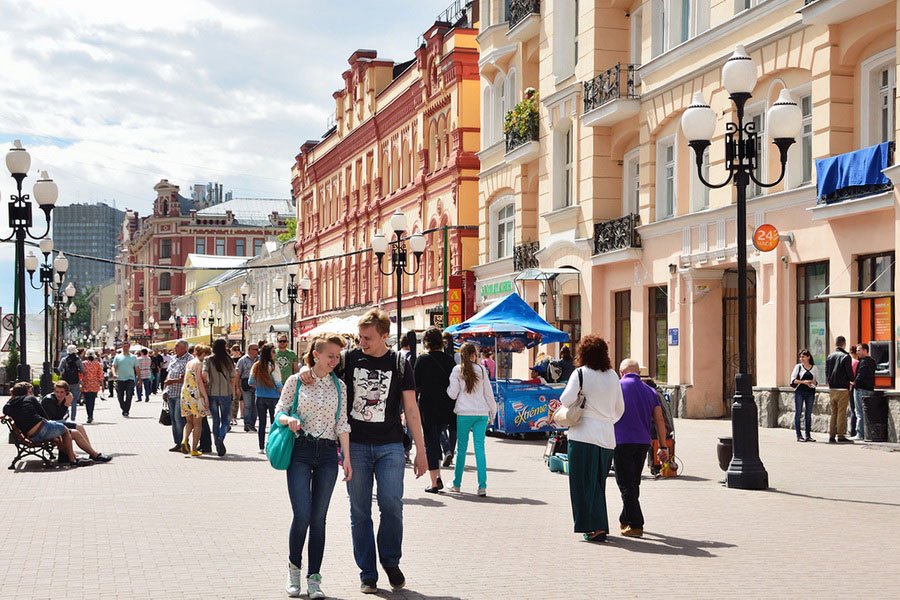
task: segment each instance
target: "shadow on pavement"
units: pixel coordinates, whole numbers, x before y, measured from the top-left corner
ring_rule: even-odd
[[[410,589],[405,589],[395,592],[383,589],[379,589],[375,596],[378,597],[393,600],[399,599],[422,600],[462,600],[458,597],[452,596],[432,596],[423,594]]]
[[[159,416],[153,417],[155,416],[130,416],[128,417],[122,417],[126,420],[149,420],[147,419],[157,420]]]
[[[512,469],[507,469],[487,467],[486,470],[488,472],[503,473],[515,473],[519,471]],[[467,464],[464,468],[464,472],[476,472],[477,470],[476,466]],[[446,468],[451,471],[452,471],[454,467],[453,466]]]
[[[101,425],[113,425],[117,423],[113,422],[107,422],[93,421],[92,423],[88,423],[86,422],[82,423],[78,423],[85,426],[86,427],[91,427]]]
[[[226,454],[221,457],[215,456],[214,452],[206,453],[200,458],[204,460],[211,460],[229,462],[264,462],[268,460],[267,458],[263,458],[259,456],[252,456],[232,454]]]
[[[697,476],[689,475],[679,475],[672,479],[676,481],[680,480],[698,482],[702,482],[711,481],[711,479]],[[644,476],[643,479],[656,480],[662,481],[666,478],[658,478],[650,476],[651,477]]]
[[[857,504],[862,504],[880,506],[900,507],[900,503],[883,502],[877,501],[836,498],[812,495],[786,491],[775,488],[770,488],[764,491],[772,493],[804,498],[820,500],[831,502],[839,502]]]
[[[652,554],[667,555],[674,555],[707,558],[718,556],[707,550],[709,548],[733,548],[734,544],[704,540],[695,540],[666,536],[661,534],[651,533],[645,530],[643,538],[631,538],[616,536],[611,536],[606,540],[610,545],[619,546],[629,551]]]
[[[546,502],[529,498],[522,497],[518,498],[493,496],[480,497],[475,494],[460,493],[448,494],[442,494],[442,497],[453,498],[451,499],[469,502],[504,505],[532,505],[530,506],[546,505]]]
[[[419,506],[436,508],[437,507],[445,507],[446,504],[430,498],[403,498],[403,505],[415,505]]]

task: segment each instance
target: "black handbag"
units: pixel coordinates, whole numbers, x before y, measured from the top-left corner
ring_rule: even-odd
[[[249,382],[249,378],[241,378],[240,381],[241,389],[244,391],[249,391],[253,389],[250,385]]]
[[[159,418],[159,424],[166,426],[172,426],[172,419],[167,406],[164,406],[161,411]]]

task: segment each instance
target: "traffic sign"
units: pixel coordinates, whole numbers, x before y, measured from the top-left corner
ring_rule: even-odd
[[[778,245],[780,241],[780,235],[777,229],[773,226],[769,224],[763,224],[756,229],[753,235],[753,243],[757,250],[764,252],[768,252],[774,250]]]
[[[0,352],[8,352],[15,347],[15,343],[13,339],[13,335],[8,333],[6,340],[0,348]]]
[[[12,313],[8,313],[3,317],[2,322],[2,327],[8,331],[15,331],[17,323],[16,315]]]

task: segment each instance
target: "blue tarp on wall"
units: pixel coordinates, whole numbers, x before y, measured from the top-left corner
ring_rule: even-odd
[[[889,181],[882,171],[890,166],[891,142],[885,142],[880,144],[832,157],[816,160],[817,186],[818,195],[820,199],[843,189],[861,186],[879,186],[890,185]]]

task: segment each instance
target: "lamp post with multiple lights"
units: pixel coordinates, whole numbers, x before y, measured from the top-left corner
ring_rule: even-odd
[[[232,295],[230,299],[234,316],[240,316],[241,320],[241,346],[242,352],[246,352],[245,333],[246,324],[248,315],[252,315],[256,307],[256,296],[250,293],[250,285],[245,281],[240,287],[240,298],[236,295]]]
[[[60,252],[51,263],[50,256],[53,251],[53,240],[48,237],[40,240],[39,245],[40,250],[43,255],[43,262],[39,263],[38,258],[31,251],[25,259],[25,268],[29,275],[29,281],[32,288],[43,291],[44,333],[43,364],[41,378],[41,393],[45,395],[52,392],[51,339],[51,331],[49,319],[50,313],[50,298],[51,292],[58,292],[62,286],[69,264],[67,258]],[[39,270],[39,285],[35,287],[33,279],[34,273]]]
[[[202,311],[200,317],[201,321],[207,321],[210,330],[209,333],[210,347],[213,344],[213,329],[217,321],[221,324],[221,317],[216,317],[215,312],[216,307],[214,302],[210,302],[208,305],[208,310]]]
[[[379,271],[386,276],[396,275],[396,302],[397,312],[396,321],[398,346],[402,337],[402,283],[404,275],[413,275],[417,273],[420,266],[420,260],[425,248],[426,240],[421,233],[414,233],[408,239],[404,238],[407,228],[407,216],[398,209],[390,218],[390,227],[395,239],[389,240],[382,231],[374,234],[372,241],[372,250],[377,259]],[[390,256],[391,266],[387,271],[383,267],[383,259],[389,248],[391,252]],[[414,265],[409,269],[409,249],[414,254]]]
[[[703,158],[716,129],[716,114],[704,100],[702,93],[697,92],[682,117],[682,129],[694,153],[699,180],[710,189],[722,188],[733,182],[737,193],[738,334],[739,371],[736,376],[732,410],[733,458],[726,474],[727,487],[746,489],[768,489],[768,474],[759,456],[758,425],[758,411],[752,392],[752,378],[748,366],[747,246],[746,191],[751,181],[761,187],[768,188],[779,184],[785,176],[788,152],[801,128],[802,112],[787,90],[782,90],[778,99],[769,109],[767,115],[768,135],[779,151],[781,173],[773,183],[764,183],[757,178],[759,135],[752,121],[744,122],[745,107],[757,83],[757,67],[740,44],[722,69],[722,82],[736,110],[737,122],[726,122],[725,149],[725,165],[728,176],[722,184],[711,184],[704,177]]]
[[[295,304],[300,305],[305,301],[311,286],[311,282],[309,278],[303,277],[299,280],[299,285],[295,283],[295,273],[289,273],[290,281],[287,285],[286,292],[286,300],[282,299],[282,291],[285,286],[285,281],[283,276],[279,275],[275,277],[274,284],[278,301],[289,306],[289,330],[290,348],[294,350],[294,338]],[[298,290],[302,292],[302,297],[298,296]],[[243,332],[242,334],[242,351],[243,349]]]

